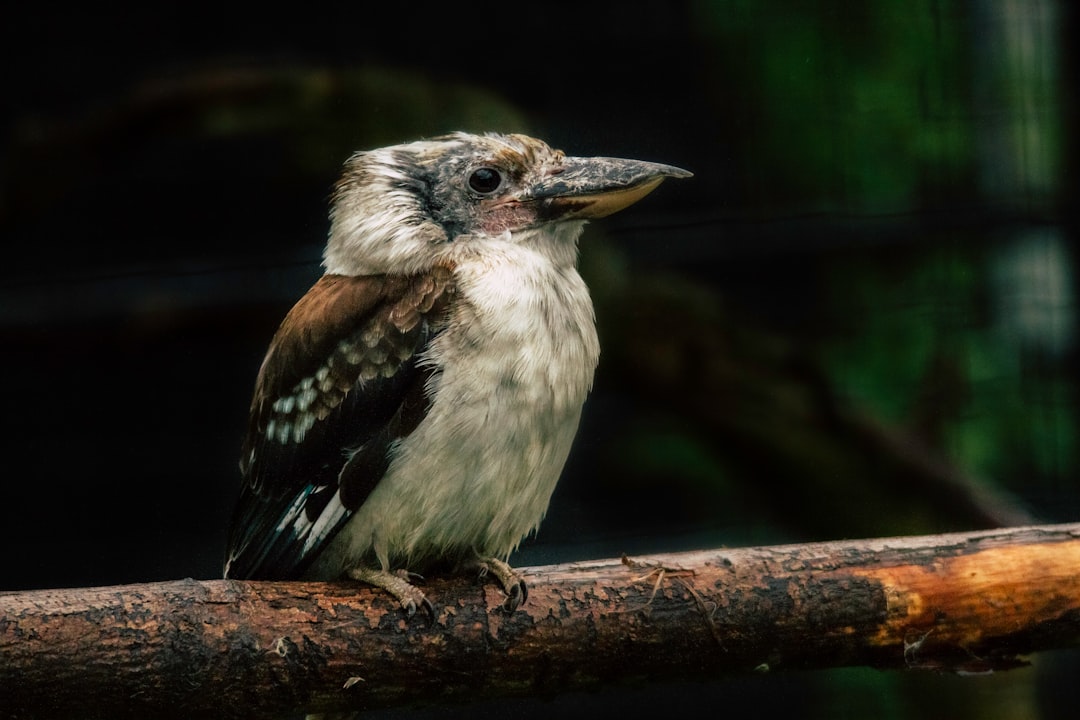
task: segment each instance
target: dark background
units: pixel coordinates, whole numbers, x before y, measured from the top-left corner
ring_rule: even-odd
[[[1077,480],[1076,14],[1067,3],[936,2],[849,4],[733,1],[648,4],[411,4],[228,9],[204,15],[166,6],[103,10],[38,4],[5,10],[0,32],[3,90],[0,103],[0,336],[5,560],[0,589],[21,589],[219,576],[226,527],[239,480],[236,459],[255,372],[278,321],[318,275],[329,191],[349,152],[460,129],[529,132],[572,154],[635,157],[690,168],[693,180],[668,183],[636,207],[589,227],[582,241],[582,269],[596,296],[604,356],[575,451],[544,526],[514,560],[518,564],[710,546],[961,530],[1018,522],[1075,520],[1080,514]],[[730,681],[696,689],[770,708],[885,717],[1057,717],[1076,704],[1068,657],[1048,654],[1033,668],[978,682],[852,671]],[[686,689],[663,687],[573,699],[580,711],[648,701],[668,708]],[[554,701],[513,712],[568,712],[568,701]]]

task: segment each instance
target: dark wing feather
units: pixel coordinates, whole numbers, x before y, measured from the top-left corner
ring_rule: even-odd
[[[365,277],[323,276],[289,313],[276,334],[258,376],[240,465],[245,481],[231,527],[226,565],[227,577],[282,579],[298,577],[372,491],[387,468],[391,443],[413,431],[429,407],[424,389],[430,370],[418,364],[418,357],[441,327],[452,291],[450,272],[438,269],[427,274],[408,277],[375,276]]]

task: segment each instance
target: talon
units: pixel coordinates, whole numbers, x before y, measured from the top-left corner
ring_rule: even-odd
[[[422,607],[426,616],[427,616],[429,625],[434,623],[436,615],[435,609],[433,605],[426,596],[423,596],[421,602]]]
[[[520,579],[507,590],[507,597],[502,606],[507,612],[512,613],[527,599],[527,585]]]
[[[477,563],[479,570],[479,577],[484,579],[489,573],[497,579],[507,596],[502,606],[507,612],[514,612],[527,598],[527,587],[525,583],[509,564],[496,558],[479,558]]]
[[[419,600],[419,608],[426,619],[429,626],[435,622],[436,613],[434,606],[428,598],[421,594]],[[405,611],[407,617],[411,619],[415,615],[418,608],[418,604],[416,600],[411,597],[401,601],[403,610]]]
[[[400,569],[393,571],[393,574],[403,580],[409,583],[416,583],[423,582],[425,578],[423,575],[404,569]]]

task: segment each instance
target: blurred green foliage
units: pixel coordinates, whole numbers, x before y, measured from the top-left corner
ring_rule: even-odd
[[[849,4],[833,0],[822,2],[732,0],[696,3],[699,26],[713,49],[714,72],[719,88],[735,88],[744,96],[738,106],[718,110],[738,117],[744,177],[759,178],[757,199],[770,205],[861,211],[904,209],[930,193],[938,197],[968,187],[972,172],[974,138],[967,108],[970,100],[969,45],[955,3],[918,0],[908,3]]]
[[[1039,347],[1029,347],[1008,330],[989,296],[1003,291],[992,284],[992,257],[979,244],[946,244],[889,255],[889,262],[856,253],[832,264],[826,286],[827,313],[836,320],[836,333],[821,344],[824,363],[838,389],[846,396],[857,399],[894,424],[914,430],[925,441],[987,482],[1000,482],[1019,495],[1038,493],[1039,486],[1060,483],[1075,467],[1076,414],[1069,369]]]
[[[710,47],[710,69],[719,97],[714,110],[739,140],[733,153],[748,210],[766,217],[803,212],[925,218],[930,213],[978,207],[1045,209],[1062,191],[1057,181],[1062,150],[1057,51],[1050,37],[1053,9],[925,0],[854,5],[833,0],[809,3],[797,0],[701,2],[694,4],[699,30]],[[1048,328],[1061,336],[1021,341],[1008,325],[1015,314],[995,296],[1039,292],[1044,279],[1011,275],[1012,284],[1001,282],[1002,250],[1022,241],[1019,233],[985,225],[956,232],[923,231],[919,223],[894,247],[869,238],[813,264],[816,277],[820,359],[839,393],[916,436],[975,476],[1030,496],[1064,488],[1076,465],[1075,380],[1065,354],[1032,346],[1069,344],[1076,324],[1067,313],[1068,329]],[[1069,270],[1046,304],[1076,306]],[[1050,242],[1041,263],[1069,268],[1068,256]],[[1034,308],[1045,315],[1054,307]]]

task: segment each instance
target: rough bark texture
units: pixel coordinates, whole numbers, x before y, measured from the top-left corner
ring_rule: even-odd
[[[433,623],[405,618],[386,596],[352,584],[195,581],[0,594],[0,714],[4,717],[270,717],[292,711],[382,707],[416,702],[439,703],[493,695],[540,695],[616,682],[711,676],[724,672],[859,665],[981,672],[1012,667],[1028,652],[1080,644],[1080,523],[962,534],[701,552],[584,562],[523,570],[531,591],[524,607],[509,616],[501,609],[502,593],[493,586],[462,578],[432,580],[424,586],[438,611]]]

